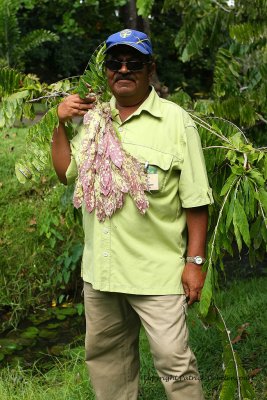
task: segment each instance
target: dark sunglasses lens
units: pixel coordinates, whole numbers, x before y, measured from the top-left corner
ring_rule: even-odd
[[[125,64],[128,70],[131,71],[135,71],[142,70],[144,65],[144,63],[140,61],[130,61],[124,62],[126,63],[116,60],[107,60],[105,64],[107,68],[113,71],[117,71],[121,69],[123,64]]]
[[[106,67],[112,71],[117,71],[121,68],[122,64],[120,61],[112,60],[107,60],[105,63]]]
[[[135,71],[142,70],[144,65],[143,62],[139,61],[129,61],[125,64],[127,65],[127,69],[130,70]]]

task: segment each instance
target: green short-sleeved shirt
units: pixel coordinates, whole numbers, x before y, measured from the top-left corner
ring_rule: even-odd
[[[85,243],[82,264],[82,276],[85,281],[91,283],[95,289],[105,291],[152,295],[179,294],[184,293],[181,281],[181,276],[185,262],[184,257],[186,249],[186,221],[184,208],[188,208],[210,204],[213,200],[207,177],[204,159],[198,133],[194,123],[188,114],[179,106],[158,96],[153,88],[150,95],[138,109],[126,120],[122,123],[115,107],[115,99],[111,98],[111,103],[114,125],[120,134],[123,148],[143,163],[150,166],[153,173],[158,174],[158,189],[148,193],[149,207],[145,215],[140,214],[129,195],[126,195],[124,207],[103,223],[98,221],[94,212],[90,214],[83,208],[83,225],[85,237]],[[66,174],[68,182],[73,182],[77,174],[77,165],[79,165],[79,148],[85,134],[83,129],[71,140],[72,159]]]

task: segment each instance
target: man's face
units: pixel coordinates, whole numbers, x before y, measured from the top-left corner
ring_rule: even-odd
[[[118,64],[118,69],[115,71],[107,67],[106,71],[109,87],[119,103],[125,102],[129,105],[135,105],[145,98],[149,90],[149,79],[152,73],[154,66],[153,64],[141,64],[141,69],[137,71],[131,70],[127,63]],[[126,45],[120,45],[113,48],[107,56],[107,60],[113,60],[125,62],[130,61],[135,61],[143,63],[147,61],[146,57],[138,51],[131,47]]]

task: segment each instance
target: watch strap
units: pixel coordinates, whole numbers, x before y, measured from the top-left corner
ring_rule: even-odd
[[[202,265],[204,264],[206,260],[205,258],[200,256],[196,256],[192,257],[193,256],[190,256],[186,257],[186,262],[191,263],[193,263],[197,265]]]

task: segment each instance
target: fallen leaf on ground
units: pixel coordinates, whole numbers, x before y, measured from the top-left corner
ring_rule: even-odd
[[[234,344],[240,341],[241,340],[246,339],[244,338],[248,335],[248,331],[247,333],[246,329],[249,325],[249,323],[245,323],[238,328],[238,334],[235,338],[231,340],[232,344]]]
[[[29,225],[32,226],[37,224],[36,218],[34,217],[29,221]]]
[[[248,374],[250,377],[254,377],[255,376],[261,372],[262,368],[257,368],[253,370],[248,373]]]

